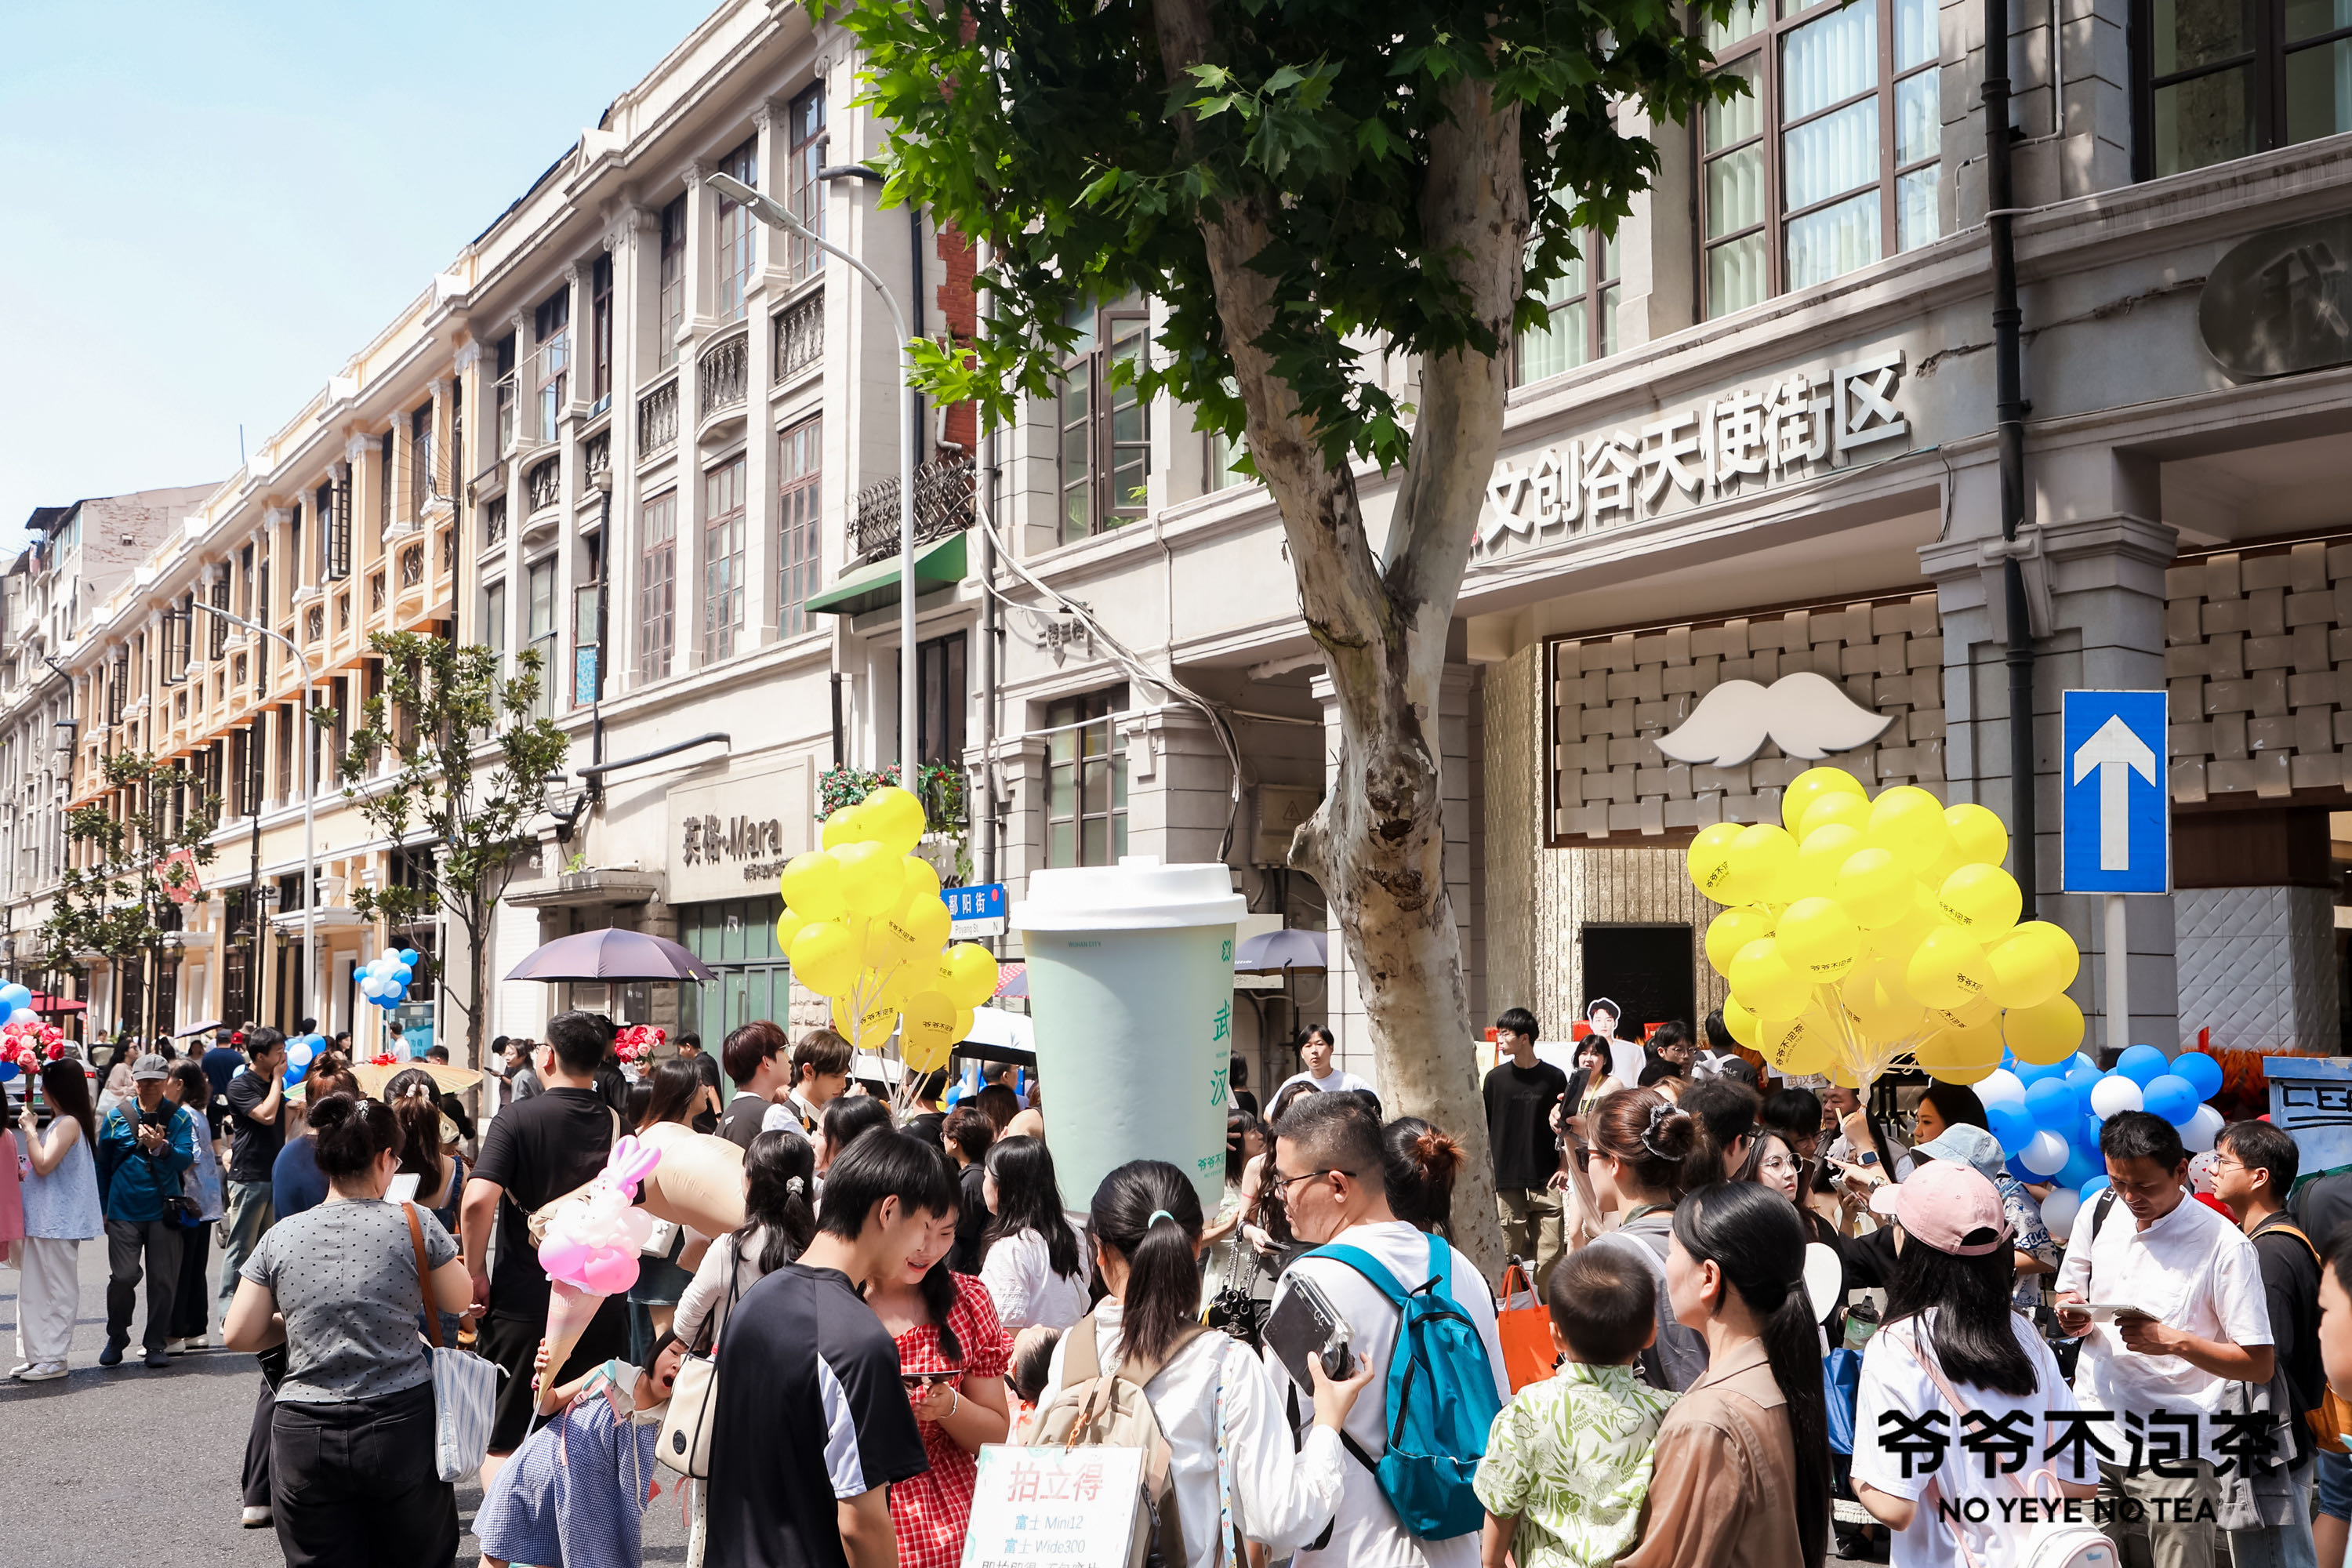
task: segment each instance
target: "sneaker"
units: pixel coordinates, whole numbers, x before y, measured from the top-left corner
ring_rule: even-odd
[[[127,1340],[110,1338],[97,1357],[99,1366],[110,1368],[119,1365],[122,1360]]]
[[[152,1370],[168,1368],[171,1357],[170,1352],[161,1348],[148,1350],[144,1357],[144,1366]]]
[[[198,1351],[210,1348],[209,1333],[207,1331],[187,1337],[183,1342],[184,1349],[188,1351]]]
[[[18,1363],[11,1368],[8,1375],[12,1378],[21,1378],[23,1374],[38,1363],[27,1361]]]
[[[266,1506],[245,1506],[241,1513],[241,1527],[247,1530],[267,1529],[273,1524],[272,1510]]]
[[[184,1352],[187,1342],[180,1337],[166,1340],[163,1349],[167,1355],[178,1355]]]
[[[68,1377],[68,1370],[67,1364],[61,1362],[51,1362],[36,1364],[17,1374],[18,1380],[26,1383],[34,1383],[58,1380]]]

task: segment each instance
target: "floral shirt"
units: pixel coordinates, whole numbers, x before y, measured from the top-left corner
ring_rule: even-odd
[[[2011,1246],[2055,1269],[2063,1259],[2063,1250],[2048,1232],[2037,1203],[2016,1178],[2004,1172],[1995,1182],[2003,1201],[2005,1216],[2012,1231]],[[2040,1304],[2042,1289],[2053,1280],[2054,1275],[2019,1275],[2012,1292],[2012,1306],[2031,1315]]]
[[[1522,1389],[1496,1418],[1475,1481],[1475,1494],[1492,1515],[1519,1517],[1511,1552],[1520,1568],[1603,1568],[1633,1544],[1650,1483],[1654,1436],[1675,1395],[1639,1383],[1632,1367],[1567,1362],[1553,1377]]]

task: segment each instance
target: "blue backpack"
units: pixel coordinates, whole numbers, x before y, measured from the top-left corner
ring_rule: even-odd
[[[1383,1264],[1359,1247],[1328,1245],[1305,1255],[1330,1258],[1353,1269],[1381,1292],[1401,1313],[1401,1321],[1386,1376],[1386,1448],[1376,1464],[1349,1438],[1345,1445],[1372,1471],[1386,1499],[1410,1533],[1425,1540],[1443,1540],[1479,1531],[1486,1513],[1472,1486],[1493,1423],[1501,1409],[1492,1363],[1475,1323],[1447,1292],[1452,1249],[1442,1237],[1430,1236],[1430,1279],[1407,1291]]]

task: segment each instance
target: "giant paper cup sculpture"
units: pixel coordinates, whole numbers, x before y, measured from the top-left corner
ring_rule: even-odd
[[[1864,1086],[1889,1068],[1908,1061],[1941,1080],[1972,1084],[1996,1072],[2008,1052],[2023,1064],[2055,1064],[2072,1056],[2084,1033],[2082,1014],[2063,994],[2079,971],[2080,954],[2064,930],[2043,921],[2021,922],[2021,892],[2000,863],[2009,847],[2005,828],[1990,810],[1970,804],[1947,808],[1925,789],[1895,785],[1872,798],[1849,773],[1820,766],[1802,773],[1783,793],[1781,824],[1721,824],[1700,830],[1688,853],[1688,869],[1698,890],[1727,907],[1707,931],[1706,958],[1732,986],[1723,1015],[1734,1037],[1788,1075],[1823,1073],[1846,1087]],[[2037,1163],[2053,1159],[2062,1138],[2035,1151]]]
[[[1237,922],[1246,907],[1223,864],[1161,866],[1155,858],[1126,857],[1117,866],[1040,870],[1030,875],[1026,898],[1013,904],[1010,921],[1024,942],[1040,1079],[1050,1088],[1043,1104],[1048,1137],[1065,1194],[1092,1194],[1110,1171],[1134,1159],[1164,1159],[1190,1173],[1207,1210],[1223,1196],[1225,1146],[1224,1072],[1232,1047],[1233,960]]]
[[[614,1143],[606,1165],[588,1187],[561,1205],[551,1217],[538,1249],[540,1262],[549,1276],[551,1287],[546,1333],[550,1347],[545,1388],[550,1388],[604,1298],[627,1290],[637,1280],[639,1254],[650,1237],[655,1218],[632,1204],[638,1184],[660,1163],[661,1152],[625,1135]]]

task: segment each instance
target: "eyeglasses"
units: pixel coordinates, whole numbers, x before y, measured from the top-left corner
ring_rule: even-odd
[[[1286,1198],[1289,1188],[1298,1183],[1311,1180],[1320,1177],[1338,1174],[1349,1175],[1352,1179],[1356,1173],[1337,1168],[1324,1168],[1297,1175],[1286,1177],[1278,1175],[1278,1167],[1276,1178],[1271,1184],[1273,1190]]]
[[[901,1373],[900,1380],[907,1393],[913,1394],[923,1393],[940,1384],[956,1382],[962,1374],[960,1371]]]

